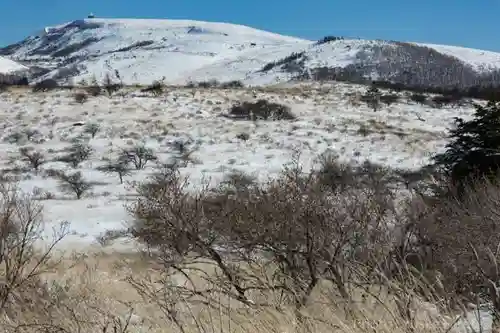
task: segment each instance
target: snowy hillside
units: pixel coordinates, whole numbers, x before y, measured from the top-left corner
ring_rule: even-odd
[[[123,149],[143,144],[152,149],[163,164],[178,155],[175,142],[183,142],[186,150],[191,152],[182,173],[188,176],[193,189],[208,182],[214,186],[235,169],[254,176],[259,182],[276,176],[293,157],[296,151],[301,151],[300,160],[306,170],[312,168],[317,157],[327,150],[338,156],[341,161],[360,163],[367,160],[394,168],[417,169],[429,162],[430,155],[443,149],[446,143],[447,130],[455,117],[470,118],[474,109],[470,106],[435,108],[430,105],[415,104],[401,94],[398,101],[375,112],[363,103],[358,103],[349,96],[354,93],[363,93],[367,87],[338,83],[323,85],[310,83],[283,88],[267,87],[255,89],[172,89],[157,97],[142,93],[139,88],[126,88],[110,98],[106,96],[91,97],[82,104],[76,102],[72,92],[63,90],[34,94],[22,89],[0,94],[0,116],[4,119],[0,144],[0,169],[3,175],[19,176],[21,188],[40,197],[46,209],[48,238],[52,227],[65,220],[71,224],[72,236],[68,236],[66,245],[79,248],[95,242],[97,236],[109,229],[121,229],[128,218],[124,205],[133,193],[130,182],[143,180],[155,170],[155,162],[149,162],[144,169],[135,170],[126,176],[122,185],[117,176],[98,170],[110,159],[116,158]],[[242,101],[255,101],[255,97],[289,106],[296,120],[258,121],[234,120],[219,116],[236,103]],[[79,200],[61,190],[57,178],[52,170],[81,171],[84,178],[96,184],[91,191]],[[57,160],[76,142],[87,142],[94,150],[89,159],[76,166]],[[33,172],[19,154],[20,147],[31,147],[45,156],[46,163],[41,166],[39,172]],[[98,130],[94,137],[86,130],[91,124],[99,124]]]
[[[70,75],[79,78],[88,78],[94,74],[99,78],[107,72],[119,71],[124,81],[128,83],[149,83],[164,76],[170,81],[183,78],[185,74],[196,69],[227,58],[236,58],[255,49],[266,51],[271,50],[275,52],[290,45],[305,46],[310,42],[283,36],[233,24],[202,22],[185,20],[140,20],[88,19],[71,22],[60,26],[47,28],[35,36],[31,36],[24,41],[6,48],[0,53],[7,54],[12,58],[49,68],[66,68]]]
[[[317,42],[275,34],[235,24],[180,20],[104,19],[86,19],[46,28],[18,43],[0,49],[0,55],[30,66],[34,66],[39,79],[52,77],[62,82],[69,81],[76,82],[96,76],[99,81],[107,73],[115,75],[118,71],[121,80],[127,84],[150,84],[153,80],[165,77],[167,83],[182,84],[191,81],[199,81],[215,79],[219,81],[240,80],[247,84],[270,84],[298,79],[341,79],[353,82],[360,82],[367,79],[380,79],[412,85],[469,87],[475,85],[500,83],[500,53],[448,46],[387,41],[333,38]]]
[[[472,66],[476,71],[480,71],[487,72],[491,70],[500,68],[500,53],[489,51],[480,50],[454,46],[431,44],[417,44],[416,45],[432,48],[441,53],[457,58],[466,63]]]
[[[26,67],[6,58],[2,57],[0,57],[0,74],[8,74],[19,71],[25,70],[28,68]]]

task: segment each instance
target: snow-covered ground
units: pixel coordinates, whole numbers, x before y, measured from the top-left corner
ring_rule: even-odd
[[[19,71],[25,70],[28,68],[24,66],[6,58],[0,56],[0,74],[6,74]]]
[[[279,173],[298,151],[304,168],[312,168],[317,156],[329,149],[345,161],[362,162],[367,159],[390,166],[412,169],[418,168],[426,163],[430,155],[442,149],[446,142],[446,131],[455,116],[469,118],[473,108],[449,108],[437,109],[408,103],[404,100],[375,112],[364,105],[352,106],[345,95],[349,92],[364,91],[366,87],[338,84],[320,86],[302,85],[254,90],[244,89],[235,90],[171,88],[161,97],[146,96],[136,90],[123,91],[112,97],[91,97],[83,105],[74,101],[73,92],[61,91],[34,94],[27,90],[17,90],[0,94],[0,115],[2,119],[2,141],[0,145],[1,164],[4,169],[23,165],[19,158],[19,147],[32,147],[44,153],[49,161],[71,145],[71,139],[83,137],[95,150],[91,158],[75,169],[65,163],[52,161],[43,165],[42,169],[60,169],[68,171],[82,171],[85,179],[100,183],[90,193],[80,200],[75,200],[72,195],[61,193],[56,179],[29,172],[22,172],[20,185],[23,190],[37,192],[43,199],[48,230],[59,222],[68,221],[71,225],[72,235],[66,239],[66,245],[72,247],[85,246],[95,241],[97,236],[109,229],[121,229],[128,218],[124,205],[132,192],[129,182],[144,180],[154,168],[153,163],[125,178],[125,184],[120,184],[118,177],[97,171],[98,166],[105,164],[103,159],[116,157],[121,149],[142,143],[153,149],[161,161],[168,161],[176,152],[171,143],[182,139],[192,151],[191,162],[181,172],[189,177],[193,189],[209,180],[213,186],[232,170],[239,170],[255,176],[262,181]],[[254,93],[261,98],[290,106],[297,119],[292,121],[236,121],[218,116],[236,102],[254,100]],[[102,128],[93,139],[83,132],[84,127],[73,125],[78,122],[99,124]],[[33,131],[31,141],[18,134],[17,143],[9,142],[17,134]],[[248,134],[248,140],[239,139],[238,134]]]
[[[121,149],[143,143],[154,150],[161,161],[167,161],[176,153],[171,143],[182,139],[193,152],[189,163],[181,172],[189,177],[192,190],[209,181],[213,186],[232,170],[240,170],[263,181],[278,174],[299,150],[301,163],[305,169],[313,167],[315,158],[327,149],[337,154],[341,160],[356,163],[368,159],[391,167],[416,169],[425,164],[430,155],[441,150],[446,143],[447,130],[455,117],[471,118],[473,107],[437,109],[412,103],[403,98],[397,103],[375,112],[364,105],[353,106],[345,94],[365,91],[366,87],[338,83],[328,84],[306,84],[257,89],[204,89],[172,88],[159,98],[142,94],[137,90],[122,91],[110,98],[105,96],[91,97],[83,104],[76,103],[71,91],[57,91],[35,94],[28,90],[14,90],[0,94],[0,115],[2,122],[2,136],[0,144],[0,167],[5,170],[25,165],[19,158],[19,148],[31,147],[44,153],[48,160],[55,158],[77,137],[86,141],[95,149],[92,157],[75,169],[62,162],[48,162],[41,167],[41,172],[26,171],[19,173],[21,190],[36,193],[44,207],[46,241],[52,237],[52,228],[63,222],[68,222],[71,232],[60,245],[60,249],[78,250],[97,246],[97,237],[109,230],[122,229],[130,219],[125,208],[133,197],[132,182],[145,180],[155,167],[152,162],[143,170],[133,171],[121,185],[118,177],[100,172],[95,168],[106,163],[103,159],[116,157]],[[237,101],[250,101],[260,98],[290,106],[297,119],[292,121],[236,121],[218,116]],[[81,171],[85,179],[99,183],[79,201],[71,194],[62,192],[56,179],[45,176],[43,170],[50,169],[64,170],[68,172]],[[457,322],[454,332],[471,331],[471,327],[478,327],[477,321],[471,312],[469,320]],[[101,127],[94,139],[83,132],[82,124],[98,123]],[[481,324],[491,328],[491,317],[483,311]],[[248,133],[248,140],[239,139],[238,134]],[[113,249],[130,246],[122,243],[113,245]],[[31,132],[31,139],[19,134]]]

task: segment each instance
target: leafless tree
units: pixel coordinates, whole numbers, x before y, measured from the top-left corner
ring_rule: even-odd
[[[101,127],[100,126],[98,123],[90,123],[86,125],[84,131],[86,132],[84,133],[88,133],[93,137],[91,138],[95,138],[95,136],[99,131]]]
[[[93,187],[92,183],[84,179],[81,172],[78,171],[72,174],[65,174],[63,173],[59,175],[60,188],[64,191],[71,192],[75,194],[77,199],[81,199],[83,195]]]
[[[154,153],[154,151],[150,148],[148,148],[143,145],[137,145],[137,146],[123,150],[121,154],[120,159],[122,161],[132,162],[137,170],[143,169],[149,161],[158,160]]]
[[[112,161],[105,165],[96,168],[100,171],[107,173],[116,173],[118,176],[121,184],[123,184],[123,177],[129,175],[130,175],[131,171],[126,162],[127,161],[120,160],[116,161]]]
[[[77,142],[72,145],[68,150],[67,154],[59,158],[59,162],[60,161],[70,164],[72,167],[77,168],[83,161],[87,160],[91,156],[93,152],[93,148],[89,144],[81,142]]]
[[[21,155],[22,160],[26,162],[35,172],[38,172],[41,165],[43,165],[46,161],[44,156],[41,152],[37,151],[30,147],[24,147],[19,149],[19,151]]]

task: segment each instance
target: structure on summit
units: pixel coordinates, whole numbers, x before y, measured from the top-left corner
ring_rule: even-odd
[[[87,18],[91,19],[95,18],[95,15],[92,13],[90,13]]]

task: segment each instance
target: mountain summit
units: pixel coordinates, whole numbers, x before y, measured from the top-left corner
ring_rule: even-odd
[[[106,74],[119,74],[121,80],[128,84],[149,84],[154,80],[165,78],[166,83],[181,84],[190,81],[204,81],[214,79],[219,81],[240,80],[247,84],[270,84],[298,79],[305,80],[338,79],[356,82],[364,80],[384,80],[411,85],[451,87],[465,87],[500,83],[500,53],[451,46],[375,40],[346,39],[330,36],[318,41],[313,41],[280,35],[236,24],[180,20],[122,19],[101,19],[89,18],[47,28],[17,43],[0,49],[0,55],[31,68],[35,79],[53,78],[62,82],[76,82],[82,79],[88,80],[94,76],[100,81]]]

